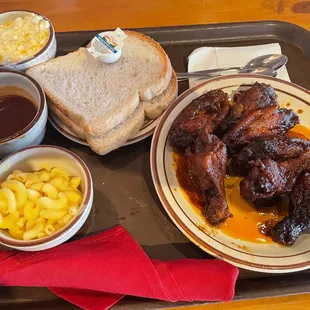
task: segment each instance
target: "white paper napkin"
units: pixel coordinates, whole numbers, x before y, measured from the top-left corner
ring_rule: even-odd
[[[256,57],[268,54],[280,54],[282,53],[280,45],[277,42],[272,44],[258,45],[254,46],[236,47],[203,47],[196,49],[192,52],[188,58],[188,72],[226,67],[233,66],[243,66],[247,64],[250,60]],[[277,77],[278,78],[288,81],[290,80],[286,67],[285,66],[278,70]],[[198,83],[198,81],[190,80],[190,85],[191,87]]]

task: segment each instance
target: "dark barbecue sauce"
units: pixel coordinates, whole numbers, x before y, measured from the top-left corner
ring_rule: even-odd
[[[34,118],[37,112],[35,105],[28,99],[22,96],[16,95],[9,95],[5,96],[0,96],[0,139],[8,137],[15,134],[26,127]]]

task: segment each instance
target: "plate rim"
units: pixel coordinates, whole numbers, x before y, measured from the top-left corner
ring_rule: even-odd
[[[304,270],[310,268],[310,259],[301,263],[278,266],[274,266],[250,262],[239,259],[223,252],[213,247],[194,233],[186,226],[173,209],[166,196],[160,183],[160,178],[158,173],[157,158],[157,150],[161,131],[168,117],[175,107],[188,96],[197,90],[211,83],[229,79],[244,78],[248,78],[252,79],[255,78],[278,82],[287,85],[294,87],[310,96],[310,91],[294,83],[268,76],[248,74],[234,74],[236,75],[223,76],[210,79],[194,86],[183,93],[177,98],[175,100],[162,115],[160,120],[156,127],[152,140],[150,154],[150,166],[153,183],[159,198],[167,214],[180,231],[192,242],[201,249],[215,257],[233,264],[238,267],[254,271],[269,273],[286,273]],[[310,107],[310,102],[306,104]]]

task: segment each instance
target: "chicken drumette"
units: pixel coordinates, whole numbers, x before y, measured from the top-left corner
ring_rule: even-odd
[[[278,106],[277,99],[274,89],[269,85],[262,83],[258,83],[256,82],[253,86],[246,90],[235,94],[234,97],[234,105],[232,106],[229,114],[221,124],[219,130],[222,134],[229,129],[230,129],[235,125],[241,120],[251,113],[257,110],[265,108],[272,105]]]
[[[222,140],[227,146],[229,150],[233,153],[239,149],[255,140],[265,138],[269,138],[276,135],[283,135],[294,126],[299,123],[299,118],[293,110],[282,108],[280,109],[276,106],[271,106],[264,109],[254,111],[241,120],[241,121],[225,134]]]
[[[292,137],[284,136],[273,136],[271,137],[257,140],[244,147],[241,151],[233,155],[231,161],[231,167],[234,174],[245,176],[255,165],[255,162],[259,159],[272,159],[277,161],[291,159],[297,157],[310,148],[310,141]]]
[[[278,223],[269,232],[274,242],[281,243],[287,245],[292,245],[303,231],[310,227],[310,173],[306,173],[301,175],[291,195],[291,198],[288,216]]]
[[[193,143],[195,138],[199,135],[202,130],[209,133],[213,133],[229,112],[230,107],[227,94],[220,90],[212,90],[193,100],[191,104],[184,109],[180,114],[173,125],[169,135],[169,144],[172,146],[184,151],[188,147]]]
[[[277,162],[271,159],[257,160],[256,165],[240,183],[240,192],[242,196],[250,202],[259,203],[264,200],[282,196],[286,193],[291,192],[295,185],[298,178],[303,171],[310,171],[310,150],[307,150],[298,157],[281,162]]]
[[[188,161],[189,173],[193,180],[198,186],[203,194],[205,201],[205,217],[212,225],[216,225],[226,220],[230,215],[230,214],[226,200],[224,184],[224,178],[226,173],[227,153],[225,144],[215,136],[206,132],[203,132],[196,138],[192,154],[189,156]]]

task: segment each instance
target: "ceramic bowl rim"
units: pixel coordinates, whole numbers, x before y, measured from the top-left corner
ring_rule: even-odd
[[[24,64],[33,60],[37,58],[41,55],[50,47],[54,37],[55,37],[55,31],[53,26],[50,20],[45,16],[41,14],[34,11],[28,10],[21,10],[18,9],[14,10],[8,10],[0,13],[0,16],[7,13],[20,12],[24,12],[33,13],[41,17],[45,20],[49,22],[49,36],[48,40],[43,48],[40,50],[34,55],[26,59],[19,62],[10,63],[9,66],[15,68],[13,67],[18,66]],[[1,65],[0,63],[0,68],[4,68],[8,67],[5,65]]]
[[[0,241],[3,245],[15,248],[17,247],[22,248],[37,246],[43,245],[51,242],[56,240],[60,237],[65,233],[72,229],[79,221],[88,208],[89,203],[91,202],[92,192],[92,179],[91,174],[87,166],[83,160],[77,155],[71,151],[67,149],[58,146],[50,145],[42,145],[38,146],[34,146],[28,147],[13,153],[7,156],[0,161],[0,168],[1,170],[1,165],[5,164],[8,160],[15,156],[23,152],[36,149],[53,149],[59,152],[64,153],[70,157],[82,168],[84,172],[86,177],[83,203],[80,208],[78,215],[66,226],[58,231],[50,235],[40,239],[32,240],[28,241],[15,239],[13,240],[8,240],[2,236],[3,232],[0,233]]]
[[[39,102],[39,107],[36,114],[32,120],[27,126],[15,133],[9,136],[0,139],[0,145],[3,143],[14,140],[14,139],[19,138],[23,135],[25,134],[35,126],[42,116],[45,107],[46,99],[44,92],[42,88],[36,80],[22,72],[13,70],[11,69],[4,68],[0,68],[0,75],[3,73],[9,73],[14,75],[15,74],[19,76],[21,76],[29,80],[35,87],[38,90],[40,99]]]

